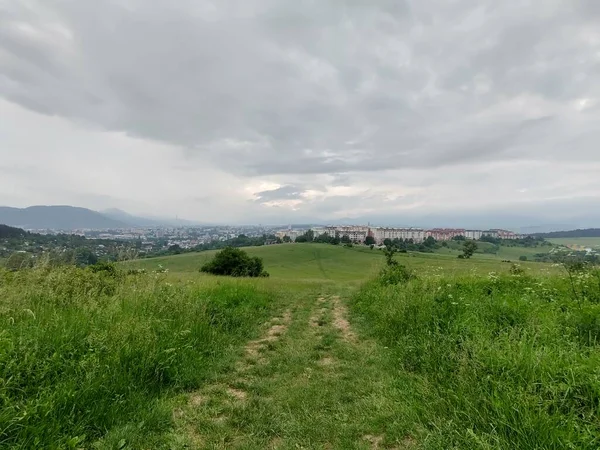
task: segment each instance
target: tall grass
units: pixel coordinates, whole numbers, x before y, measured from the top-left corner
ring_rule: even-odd
[[[237,344],[248,339],[274,307],[272,295],[249,282],[204,280],[199,284],[171,285],[157,274],[128,275],[71,268],[39,269],[0,273],[0,447],[21,448],[72,448],[87,447],[110,430],[134,423],[139,437],[167,431],[171,424],[171,411],[160,407],[160,398],[167,394],[196,387],[214,373],[225,368]]]
[[[411,431],[417,433],[426,448],[443,448],[600,449],[600,285],[594,272],[577,274],[575,284],[567,278],[531,278],[521,274],[483,277],[458,277],[440,280],[429,279],[413,280],[403,285],[386,286],[376,281],[365,286],[352,300],[352,311],[367,331],[390,349],[390,369],[398,374],[399,382],[408,383],[407,396],[398,401],[409,402],[420,424]]]

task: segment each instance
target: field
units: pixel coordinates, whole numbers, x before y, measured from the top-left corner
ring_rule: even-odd
[[[399,254],[396,258],[417,276],[397,285],[387,285],[377,275],[386,262],[382,251],[315,244],[291,244],[248,248],[249,254],[262,256],[270,278],[236,279],[200,274],[197,269],[215,252],[195,253],[122,263],[117,271],[43,267],[15,272],[0,272],[0,448],[187,449],[192,448],[239,449],[409,449],[600,448],[600,273],[584,268],[567,276],[563,268],[539,263],[523,263],[517,266],[482,255],[462,261],[453,254]],[[144,268],[147,272],[134,274],[133,268]]]
[[[356,247],[350,248],[325,244],[285,244],[272,246],[250,247],[245,249],[250,255],[262,257],[266,267],[272,278],[284,280],[311,280],[321,282],[361,282],[372,278],[385,263],[382,251],[365,247]],[[446,254],[402,253],[395,255],[399,262],[423,274],[448,274],[507,272],[511,265],[495,261],[502,258],[491,255],[476,254],[472,260],[458,260],[457,255],[461,252],[453,251]],[[183,277],[191,275],[198,276],[199,268],[214,255],[216,251],[199,252],[158,258],[144,259],[126,263],[128,268],[144,269],[154,271],[160,268],[167,269],[171,274]],[[532,263],[521,264],[527,271],[539,274],[559,271],[550,265]],[[516,248],[514,253],[520,253],[529,249]],[[518,256],[510,259],[518,260]]]
[[[574,246],[577,248],[591,248],[596,250],[600,250],[600,238],[556,238],[547,240],[556,245],[568,246],[569,247]]]
[[[272,277],[280,279],[330,280],[339,281],[363,280],[373,275],[383,263],[383,257],[381,252],[363,248],[347,248],[323,244],[303,245],[289,244],[246,248],[248,254],[263,258],[265,266]],[[159,265],[173,273],[180,274],[198,273],[201,266],[212,257],[217,251],[197,252],[161,258],[155,258],[129,263],[132,267],[155,271]]]

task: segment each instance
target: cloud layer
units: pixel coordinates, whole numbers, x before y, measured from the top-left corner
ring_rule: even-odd
[[[0,97],[5,126],[0,125],[2,152],[0,203],[85,202],[84,206],[127,206],[137,212],[165,211],[203,220],[219,217],[238,221],[323,219],[389,214],[417,216],[433,211],[510,210],[524,204],[549,214],[552,201],[584,203],[600,195],[600,127],[600,8],[596,0],[500,1],[439,1],[320,2],[155,0],[59,1],[24,0],[0,3]],[[71,174],[84,170],[93,174],[78,179]],[[557,211],[557,220],[574,212]],[[27,194],[43,186],[43,194]],[[49,162],[62,159],[59,168]]]

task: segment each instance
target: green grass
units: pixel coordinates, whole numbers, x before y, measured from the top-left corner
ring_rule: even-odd
[[[398,428],[407,430],[428,448],[597,449],[600,442],[600,274],[579,275],[574,287],[564,278],[537,279],[525,276],[453,277],[436,280],[430,278],[412,281],[403,286],[386,287],[374,282],[365,286],[352,300],[352,309],[363,330],[389,349],[389,373],[396,373],[403,393],[401,400],[409,415],[396,417]]]
[[[481,255],[467,261],[443,254],[397,254],[397,260],[415,272],[418,278],[403,285],[383,287],[376,277],[385,260],[381,251],[319,244],[294,244],[247,248],[249,254],[262,257],[271,277],[264,279],[233,279],[202,274],[197,270],[214,252],[195,253],[123,263],[117,276],[76,268],[36,269],[0,273],[0,448],[184,449],[189,448],[316,448],[362,449],[377,448],[473,449],[508,448],[599,448],[600,420],[600,280],[593,272],[578,274],[571,281],[559,267],[538,263],[522,263],[523,275],[508,275],[512,265]],[[147,274],[126,275],[131,268],[146,268]],[[155,273],[160,263],[169,273]],[[268,331],[275,324],[281,327],[276,334]]]
[[[2,326],[0,333],[0,448],[77,448],[88,445],[112,430],[130,426],[129,438],[153,448],[153,436],[163,435],[171,426],[172,407],[164,400],[174,393],[196,387],[232,362],[233,349],[253,336],[262,322],[277,310],[274,294],[257,283],[240,280],[203,279],[196,283],[173,285],[154,275],[115,278],[107,275],[73,268],[48,271],[41,269],[13,273],[0,271],[0,319]]]
[[[547,253],[551,247],[527,247],[502,245],[497,248],[494,244],[483,242],[477,242],[478,248],[473,258],[478,259],[510,260],[517,262],[521,256],[526,256],[528,259],[533,260],[534,255],[541,253]],[[463,242],[458,241],[448,241],[447,246],[436,250],[438,254],[457,256],[462,253]],[[496,253],[489,253],[493,251]]]
[[[325,244],[284,244],[277,245],[243,248],[251,256],[263,257],[265,269],[272,278],[280,280],[297,280],[320,282],[351,282],[360,283],[372,278],[386,262],[382,251],[362,246],[350,248]],[[449,274],[474,273],[486,274],[492,271],[507,272],[511,264],[500,264],[495,257],[491,258],[487,255],[476,255],[472,260],[458,260],[457,252],[452,254],[404,253],[397,253],[396,258],[399,262],[424,274]],[[138,260],[125,263],[125,267],[132,268],[145,269],[149,271],[157,270],[159,266],[169,270],[172,274],[185,276],[196,275],[200,267],[214,255],[217,251],[209,251],[171,256]],[[551,265],[534,263],[524,263],[523,267],[533,273],[558,272]]]
[[[374,274],[383,262],[383,257],[380,251],[365,248],[348,248],[323,244],[285,244],[277,245],[243,248],[249,255],[263,258],[265,268],[273,278],[284,279],[327,280],[342,281],[363,280],[368,278]],[[131,267],[149,270],[156,270],[159,265],[175,273],[196,273],[205,262],[212,258],[216,251],[206,251],[165,257],[140,260],[128,263]]]
[[[552,243],[557,245],[568,246],[575,246],[585,248],[590,248],[600,250],[600,238],[555,238],[551,239],[547,239]]]

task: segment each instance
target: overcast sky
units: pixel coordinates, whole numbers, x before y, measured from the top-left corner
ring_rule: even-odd
[[[399,217],[405,222],[479,213],[493,217],[527,215],[558,223],[598,212],[600,193],[600,0],[347,0],[284,1],[280,0],[0,0],[0,205],[23,207],[36,204],[69,204],[97,209],[117,207],[134,213],[223,222],[281,222]]]

